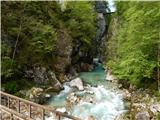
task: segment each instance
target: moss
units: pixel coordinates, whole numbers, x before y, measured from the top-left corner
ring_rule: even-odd
[[[157,96],[157,101],[160,101],[160,92],[158,91],[156,91],[155,94],[156,98]]]
[[[10,81],[12,82],[8,82],[5,84],[1,86],[4,87],[6,92],[12,93],[13,94],[17,92],[19,90],[20,90],[17,83],[15,82],[17,81]]]
[[[4,87],[6,92],[10,93],[15,95],[19,93],[16,93],[21,90],[29,89],[34,86],[36,86],[36,84],[31,80],[25,79],[22,79],[18,80],[14,80],[16,81],[11,80],[6,82],[2,84],[2,87]]]
[[[160,120],[160,113],[158,113],[157,116],[157,120]]]

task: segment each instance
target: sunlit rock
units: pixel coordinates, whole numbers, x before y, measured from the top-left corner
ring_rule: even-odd
[[[72,87],[75,87],[79,89],[77,90],[84,90],[83,83],[81,79],[79,78],[77,78],[73,80],[68,84]]]
[[[89,116],[84,120],[96,120],[94,116],[90,115],[91,116]]]
[[[130,100],[131,98],[131,93],[126,89],[124,89],[120,91],[120,94],[124,100]]]
[[[61,107],[63,108],[57,108],[56,111],[63,112],[63,113],[67,111],[65,107]]]
[[[155,115],[159,112],[160,112],[160,104],[154,104],[149,107],[151,108],[149,108],[152,114]]]
[[[106,80],[113,81],[117,79],[111,74],[112,73],[108,71],[106,76]]]

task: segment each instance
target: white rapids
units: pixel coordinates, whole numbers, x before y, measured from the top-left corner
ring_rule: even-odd
[[[77,116],[83,119],[85,119],[89,116],[95,116],[93,117],[97,120],[114,120],[116,116],[124,112],[124,110],[125,110],[123,101],[120,95],[116,93],[109,90],[106,90],[103,86],[99,86],[97,87],[92,87],[92,89],[94,92],[94,101],[96,102],[90,103],[91,102],[86,102],[84,101],[74,106],[72,114],[73,115]]]
[[[124,105],[124,103],[121,96],[118,92],[112,90],[108,90],[101,85],[100,85],[96,87],[90,87],[90,92],[94,93],[91,95],[87,94],[87,90],[81,91],[75,91],[75,95],[76,93],[80,95],[81,95],[82,98],[79,103],[75,104],[70,112],[66,111],[71,115],[78,117],[85,120],[89,120],[87,119],[89,116],[93,116],[96,120],[114,120],[118,114],[119,115],[126,111]],[[61,93],[53,98],[55,99],[51,99],[50,103],[48,104],[53,105],[58,105],[58,103],[61,104],[63,100],[63,103],[66,103],[66,99],[69,94],[73,92],[72,88],[68,87],[70,86],[65,85],[65,89],[64,90],[60,92]],[[54,118],[54,115],[50,116],[52,117],[47,118],[47,120],[50,120]],[[92,102],[89,101],[88,98],[92,97]],[[63,107],[67,107],[64,105]],[[61,105],[60,108],[62,108],[62,107]],[[66,118],[65,120],[67,120]]]
[[[69,86],[69,83],[65,83],[64,86],[65,89],[61,91],[58,95],[52,97],[52,99],[47,103],[52,106],[53,106],[62,111],[66,110],[66,112],[70,115],[72,115],[80,118],[84,120],[115,120],[117,116],[125,112],[126,112],[125,105],[122,97],[122,93],[117,88],[118,85],[116,85],[112,82],[108,80],[106,80],[106,73],[102,67],[102,66],[98,64],[100,66],[97,66],[95,70],[91,72],[86,72],[80,73],[79,77],[83,80],[84,85],[84,90],[79,90]],[[49,118],[46,120],[50,120]],[[68,105],[69,102],[69,107]],[[70,105],[71,102],[71,107]]]

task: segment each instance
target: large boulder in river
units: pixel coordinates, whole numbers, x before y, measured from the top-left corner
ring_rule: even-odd
[[[83,83],[81,79],[80,78],[77,78],[73,79],[70,83],[69,81],[69,85],[72,87],[75,87],[79,89],[77,90],[84,90]]]

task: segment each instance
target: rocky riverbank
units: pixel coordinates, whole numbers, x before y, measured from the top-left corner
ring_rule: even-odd
[[[116,84],[117,84],[118,87],[122,96],[122,97],[126,104],[126,108],[128,109],[128,112],[125,112],[125,113],[118,116],[117,117],[115,120],[160,120],[160,102],[159,95],[156,96],[155,91],[154,92],[149,89],[139,89],[132,85],[129,85],[128,83],[117,80],[117,78],[116,77],[112,75],[110,70],[108,70],[108,72],[106,74],[106,80],[107,80]]]
[[[125,89],[121,87],[123,85],[120,85],[122,92],[124,100],[127,103],[128,111],[127,113],[122,115],[118,117],[117,118],[116,120],[148,120],[159,120],[160,118],[160,104],[159,97],[158,97],[152,92],[148,89],[142,90],[144,89],[137,89],[135,88],[131,90],[132,89]]]
[[[52,99],[49,100],[49,105],[52,106],[56,107],[57,109],[58,110],[62,112],[66,112],[71,115],[79,117],[86,120],[113,120],[119,115],[127,111],[127,110],[123,101],[123,97],[126,97],[123,94],[119,88],[117,80],[106,80],[105,78],[106,74],[102,65],[98,65],[93,71],[89,72],[84,72],[80,73],[78,77],[70,81],[63,84],[64,88],[58,95],[52,96]]]

